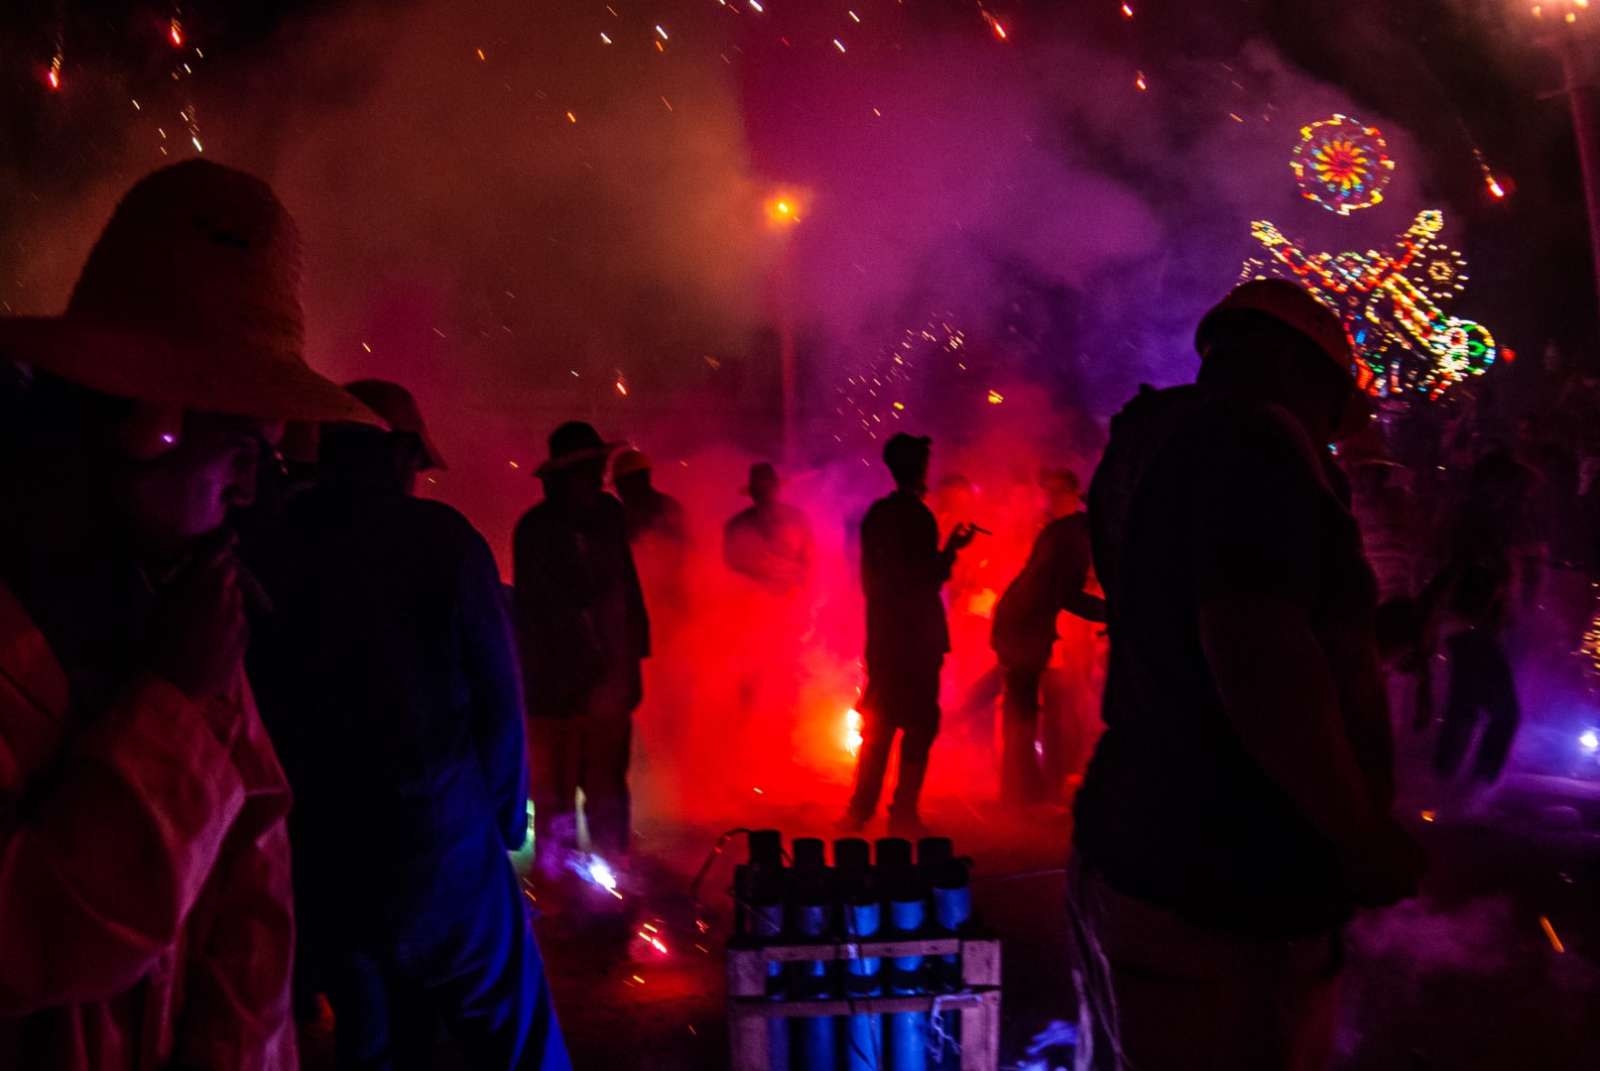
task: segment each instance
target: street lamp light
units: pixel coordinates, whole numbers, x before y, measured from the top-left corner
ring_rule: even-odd
[[[773,282],[780,350],[780,361],[783,452],[786,464],[796,461],[798,439],[797,374],[792,301],[791,236],[793,229],[801,220],[803,200],[791,191],[776,191],[766,200],[764,210],[770,228],[778,232],[783,242],[777,261]]]

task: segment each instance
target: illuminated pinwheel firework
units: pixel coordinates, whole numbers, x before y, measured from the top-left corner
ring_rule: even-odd
[[[1291,156],[1290,166],[1303,197],[1341,215],[1376,205],[1383,200],[1382,191],[1392,177],[1395,166],[1387,151],[1387,145],[1379,130],[1340,113],[1301,128],[1301,137]]]

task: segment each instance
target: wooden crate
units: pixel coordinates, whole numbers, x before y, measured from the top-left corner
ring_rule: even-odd
[[[774,1019],[833,1017],[860,1014],[933,1011],[936,1001],[940,1011],[959,1011],[961,1026],[960,1068],[964,1071],[997,1071],[999,1064],[1001,988],[1001,942],[996,939],[943,939],[840,942],[828,944],[753,946],[730,945],[727,950],[728,1017],[733,1071],[771,1071],[770,1024]],[[829,961],[920,956],[944,956],[960,954],[964,987],[955,993],[805,1001],[773,1000],[766,995],[769,962]]]

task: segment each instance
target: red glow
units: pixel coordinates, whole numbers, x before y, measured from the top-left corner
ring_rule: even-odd
[[[1503,200],[1507,195],[1506,190],[1492,173],[1486,175],[1486,184],[1491,197],[1497,200]]]
[[[175,16],[170,22],[168,36],[169,40],[174,47],[179,48],[183,47],[185,40],[185,36],[180,22]]]
[[[1008,41],[1008,33],[1003,23],[996,17],[984,11],[984,16],[996,38],[1001,41]]]
[[[61,86],[61,79],[59,71],[53,67],[48,72],[46,78],[48,86],[52,90],[59,90]]]

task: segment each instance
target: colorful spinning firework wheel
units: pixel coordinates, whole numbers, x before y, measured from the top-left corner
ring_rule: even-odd
[[[1395,167],[1381,132],[1348,116],[1336,114],[1301,128],[1301,137],[1291,156],[1290,166],[1303,197],[1343,216],[1381,203],[1384,189],[1392,177]]]

